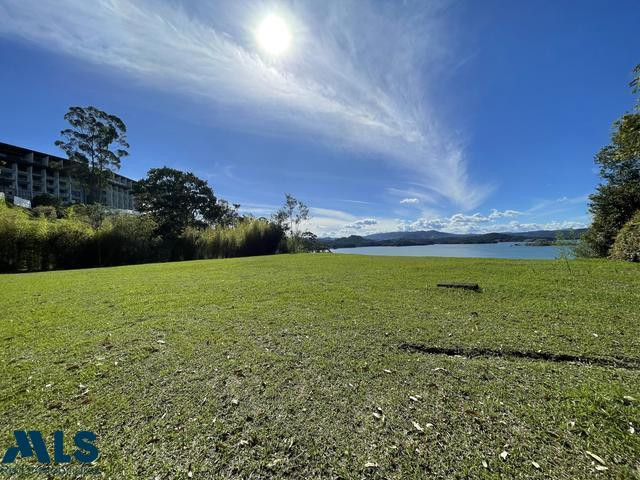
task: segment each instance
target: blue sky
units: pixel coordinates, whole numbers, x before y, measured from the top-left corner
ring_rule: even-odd
[[[640,4],[637,0],[495,1],[266,1],[236,0],[227,2],[163,0],[0,0],[0,97],[4,111],[0,119],[0,141],[58,154],[53,144],[65,124],[62,117],[70,105],[94,105],[121,117],[127,124],[131,148],[120,173],[138,179],[151,167],[166,165],[191,171],[208,180],[216,194],[257,215],[269,215],[290,192],[313,208],[309,228],[321,235],[345,235],[397,230],[437,229],[456,233],[587,226],[587,196],[599,182],[592,157],[608,141],[611,122],[634,105],[628,86],[633,66],[640,62],[636,46]],[[289,50],[279,55],[268,53],[256,39],[256,30],[269,14],[282,19],[290,35]]]

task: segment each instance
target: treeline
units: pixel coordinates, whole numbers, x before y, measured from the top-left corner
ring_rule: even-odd
[[[605,257],[636,262],[640,261],[640,98],[634,111],[626,113],[614,123],[610,144],[601,149],[595,157],[603,182],[597,187],[597,191],[591,195],[589,208],[593,218],[592,224],[578,245],[576,252],[579,256],[590,257]],[[630,83],[633,93],[640,93],[640,64],[634,70],[634,80]]]
[[[490,234],[464,235],[458,235],[444,236],[437,238],[399,238],[380,240],[373,239],[355,235],[344,237],[322,240],[331,248],[348,248],[378,246],[420,246],[440,244],[481,244],[505,242],[521,241],[523,237],[518,237],[506,234],[496,233],[488,233]]]
[[[32,211],[0,202],[0,272],[18,272],[112,266],[141,263],[263,255],[287,251],[288,245],[284,229],[277,224],[264,219],[246,218],[239,219],[234,226],[220,226],[201,228],[189,227],[177,236],[161,235],[156,221],[149,215],[136,215],[111,213],[99,205],[76,205],[63,209],[52,207],[36,207]]]
[[[540,242],[545,241],[547,245],[556,244],[555,240],[549,238],[547,232],[543,233],[529,232],[525,235],[520,233],[513,234],[509,233],[466,234],[448,234],[436,232],[440,234],[436,238],[418,237],[408,238],[404,237],[389,239],[375,239],[354,235],[346,237],[322,239],[325,245],[332,249],[377,246],[419,246],[439,244],[484,244],[506,242]],[[575,238],[586,231],[586,229],[578,229],[571,232],[571,238]],[[558,233],[564,232],[559,230]]]
[[[65,117],[72,127],[61,132],[63,139],[55,142],[74,163],[74,174],[79,180],[89,205],[62,205],[59,198],[45,194],[32,198],[32,209],[25,209],[0,201],[0,272],[17,272],[111,266],[153,262],[221,258],[323,250],[312,233],[301,231],[300,227],[308,218],[309,208],[287,193],[284,205],[270,219],[241,215],[238,206],[217,197],[207,182],[192,173],[167,167],[151,168],[146,177],[137,182],[133,190],[137,214],[118,212],[104,208],[107,182],[121,165],[121,159],[128,155],[125,123],[117,117],[90,106],[70,108]]]

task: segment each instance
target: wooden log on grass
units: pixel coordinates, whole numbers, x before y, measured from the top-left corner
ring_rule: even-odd
[[[476,283],[439,283],[438,282],[437,287],[446,288],[457,288],[475,291],[478,292],[480,291],[480,286]]]

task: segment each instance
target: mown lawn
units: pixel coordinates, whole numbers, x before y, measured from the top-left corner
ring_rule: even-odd
[[[608,478],[640,478],[640,266],[606,261],[572,261],[570,273],[561,261],[529,261],[375,257],[323,254],[290,255],[0,276],[0,455],[13,441],[13,430],[39,429],[47,435],[56,430],[97,432],[100,457],[95,465],[105,478],[206,478]],[[481,284],[482,293],[436,288],[439,281],[472,281]],[[404,344],[448,348],[462,354],[457,356],[400,348]],[[526,358],[537,353],[584,357],[583,363]],[[54,465],[51,478],[58,478],[65,470]],[[19,458],[14,467],[33,464]]]

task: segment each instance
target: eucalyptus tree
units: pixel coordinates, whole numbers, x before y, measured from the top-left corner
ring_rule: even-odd
[[[71,127],[61,131],[62,140],[58,140],[54,143],[65,152],[69,159],[76,162],[72,165],[74,175],[81,180],[85,195],[88,203],[101,203],[103,199],[102,192],[113,173],[121,167],[121,159],[128,155],[128,145],[126,135],[126,126],[121,119],[92,106],[86,107],[70,107],[64,117]]]
[[[299,235],[299,225],[301,223],[309,218],[309,208],[299,200],[287,193],[285,196],[285,203],[273,216],[274,222],[280,225],[294,237]]]

